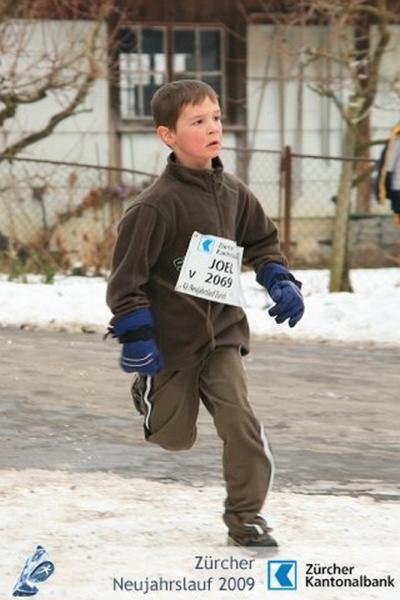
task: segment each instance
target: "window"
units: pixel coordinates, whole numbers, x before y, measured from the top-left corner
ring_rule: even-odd
[[[166,81],[165,31],[160,28],[138,29],[125,29],[120,31],[119,75],[120,101],[120,114],[123,119],[130,119],[142,116],[150,115],[150,99],[155,90]]]
[[[167,27],[132,27],[119,30],[119,98],[120,114],[122,119],[135,119],[151,116],[150,103],[152,95],[161,85],[170,80],[191,78],[204,81],[212,86],[220,97],[221,107],[224,107],[224,88],[222,42],[222,30],[217,28],[203,27],[172,27],[170,36]]]

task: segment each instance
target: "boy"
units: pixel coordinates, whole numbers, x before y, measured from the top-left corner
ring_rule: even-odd
[[[223,442],[223,468],[227,494],[223,518],[228,530],[228,543],[244,546],[278,546],[263,516],[259,514],[272,481],[273,459],[262,426],[255,417],[248,401],[245,375],[241,357],[249,352],[249,330],[244,312],[237,304],[207,300],[198,286],[192,294],[176,291],[175,287],[192,238],[198,234],[209,241],[202,250],[209,252],[214,243],[224,243],[223,248],[244,247],[243,262],[253,267],[257,274],[257,281],[267,289],[275,304],[269,312],[279,324],[288,319],[292,328],[303,315],[304,306],[299,284],[289,272],[280,250],[277,230],[248,188],[234,176],[226,174],[218,157],[222,139],[221,115],[217,95],[210,86],[198,80],[181,80],[166,84],[155,93],[152,100],[152,112],[158,136],[172,151],[163,174],[133,202],[120,222],[107,293],[107,302],[113,313],[112,331],[122,344],[121,366],[124,371],[137,373],[132,386],[132,394],[136,408],[144,415],[145,439],[168,450],[185,450],[194,445],[200,398],[213,418],[216,429]],[[237,287],[240,273],[228,262],[224,286]],[[197,272],[192,267],[191,276]]]

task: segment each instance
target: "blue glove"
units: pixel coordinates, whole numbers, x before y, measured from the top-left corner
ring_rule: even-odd
[[[153,336],[154,334],[154,321],[151,313],[148,308],[141,308],[125,315],[114,322],[112,332],[119,340],[123,344],[120,361],[121,368],[126,372],[138,372],[143,375],[148,375],[153,376],[161,372],[164,367],[161,355]]]
[[[287,318],[290,327],[294,327],[304,314],[304,301],[300,290],[302,285],[301,282],[297,281],[284,265],[272,262],[264,265],[258,274],[257,281],[266,288],[275,305],[268,311],[270,316],[274,317],[277,323],[283,323]]]

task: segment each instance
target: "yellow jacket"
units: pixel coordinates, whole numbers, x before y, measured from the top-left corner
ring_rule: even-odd
[[[390,172],[389,167],[392,161],[392,156],[396,142],[400,137],[400,123],[398,123],[391,131],[387,144],[380,170],[378,173],[378,199],[381,204],[390,196],[390,183],[388,191],[387,177]],[[395,214],[394,220],[396,224],[400,226],[400,214]],[[393,167],[400,169],[400,164]]]

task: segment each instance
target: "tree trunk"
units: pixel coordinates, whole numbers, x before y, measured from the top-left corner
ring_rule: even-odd
[[[358,62],[357,73],[358,71],[358,84],[362,91],[364,97],[368,97],[369,81],[369,64],[368,60],[370,52],[370,37],[371,33],[370,18],[368,15],[363,15],[359,20],[354,29],[354,40],[355,56]],[[369,146],[370,138],[370,114],[369,110],[362,120],[357,124],[358,134],[358,140],[355,149],[355,155],[359,158],[370,158]],[[357,186],[356,195],[356,206],[357,212],[366,213],[370,212],[372,185],[372,181],[371,176],[365,176]],[[358,162],[356,169],[357,176],[361,176],[369,170],[371,164],[364,162]]]
[[[355,166],[354,162],[346,159],[342,164],[342,168],[339,186],[334,224],[330,277],[330,292],[353,291],[351,286],[349,274],[349,235],[352,182]],[[343,144],[343,156],[348,157],[354,155],[356,140],[356,132],[355,128],[347,124]]]
[[[356,195],[356,207],[358,212],[363,213],[370,213],[371,209],[372,181],[371,175],[365,175],[370,169],[372,163],[362,162],[361,161],[357,163],[356,172],[357,177],[364,175],[363,177],[357,186]],[[370,140],[370,116],[368,112],[367,116],[360,124],[359,145],[364,145],[364,150],[362,151],[356,148],[356,157],[370,159],[370,152],[368,144]]]

